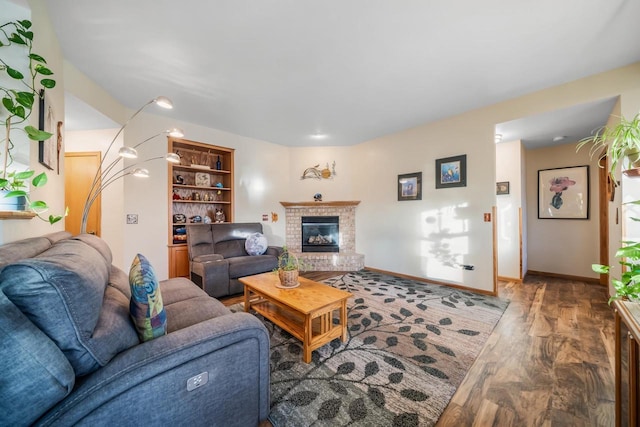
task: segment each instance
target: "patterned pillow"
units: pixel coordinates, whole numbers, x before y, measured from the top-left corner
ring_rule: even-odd
[[[253,256],[260,255],[264,254],[268,247],[268,243],[266,237],[261,233],[256,232],[251,234],[246,238],[245,245],[245,249],[249,255]]]
[[[146,258],[142,254],[137,254],[132,263],[129,274],[129,279],[131,291],[130,309],[130,313],[136,328],[139,337],[142,342],[151,340],[158,337],[166,334],[167,327],[166,314],[163,305],[160,287],[153,268]]]

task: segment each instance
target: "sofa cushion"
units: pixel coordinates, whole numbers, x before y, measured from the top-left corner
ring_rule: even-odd
[[[167,331],[167,319],[163,304],[161,289],[152,266],[146,258],[142,254],[137,254],[132,263],[129,275],[129,280],[131,289],[130,312],[140,339],[143,342],[165,335]]]
[[[12,426],[30,425],[45,412],[70,393],[75,383],[75,374],[67,359],[57,346],[41,331],[28,320],[4,294],[0,291],[0,363],[0,425]]]
[[[207,295],[204,291],[189,280],[185,278],[174,278],[159,282],[162,290],[164,306],[167,314],[167,329],[168,333],[191,326],[206,320],[229,314],[231,314],[230,310],[219,301]]]
[[[270,255],[259,255],[255,256],[249,256],[229,258],[227,260],[229,264],[229,278],[233,279],[266,272],[273,270],[277,267],[277,258]]]
[[[245,249],[248,254],[252,256],[261,255],[265,253],[268,247],[268,242],[265,236],[261,233],[256,233],[249,234],[245,242]]]
[[[121,307],[118,297],[120,291],[108,291],[109,273],[111,269],[103,254],[85,242],[100,238],[89,236],[82,239],[67,239],[57,242],[50,248],[35,258],[27,259],[6,266],[0,273],[0,286],[7,297],[41,330],[61,349],[78,376],[89,374],[109,362],[115,354],[138,343],[131,341],[133,327],[128,316],[124,318],[113,311],[114,307]]]

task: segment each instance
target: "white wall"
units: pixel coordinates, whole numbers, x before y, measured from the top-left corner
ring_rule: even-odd
[[[519,215],[523,192],[521,160],[523,150],[520,140],[508,142],[496,143],[496,182],[509,182],[509,195],[496,195],[497,219],[498,273],[500,277],[519,280],[521,276],[520,265],[520,224]]]
[[[588,150],[581,150],[576,154],[576,141],[558,146],[527,151],[527,193],[528,217],[527,224],[529,240],[528,245],[528,268],[533,271],[594,278],[599,276],[591,270],[591,265],[598,262],[600,243],[599,237],[598,180],[598,172],[597,159],[590,160]],[[543,169],[562,168],[589,164],[590,180],[590,212],[588,220],[557,219],[538,219],[538,171]]]

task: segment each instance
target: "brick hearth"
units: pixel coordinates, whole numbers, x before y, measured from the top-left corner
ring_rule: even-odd
[[[356,206],[361,202],[357,201],[336,201],[334,202],[279,202],[285,207],[286,215],[286,244],[289,250],[305,262],[309,270],[320,271],[356,271],[364,268],[364,255],[355,253],[355,239],[356,235],[355,212]],[[340,248],[338,253],[316,252],[302,252],[302,216],[339,216],[339,244]]]

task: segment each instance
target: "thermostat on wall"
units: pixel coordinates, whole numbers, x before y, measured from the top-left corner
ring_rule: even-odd
[[[127,214],[126,217],[126,223],[129,224],[138,224],[138,215],[136,214]]]

